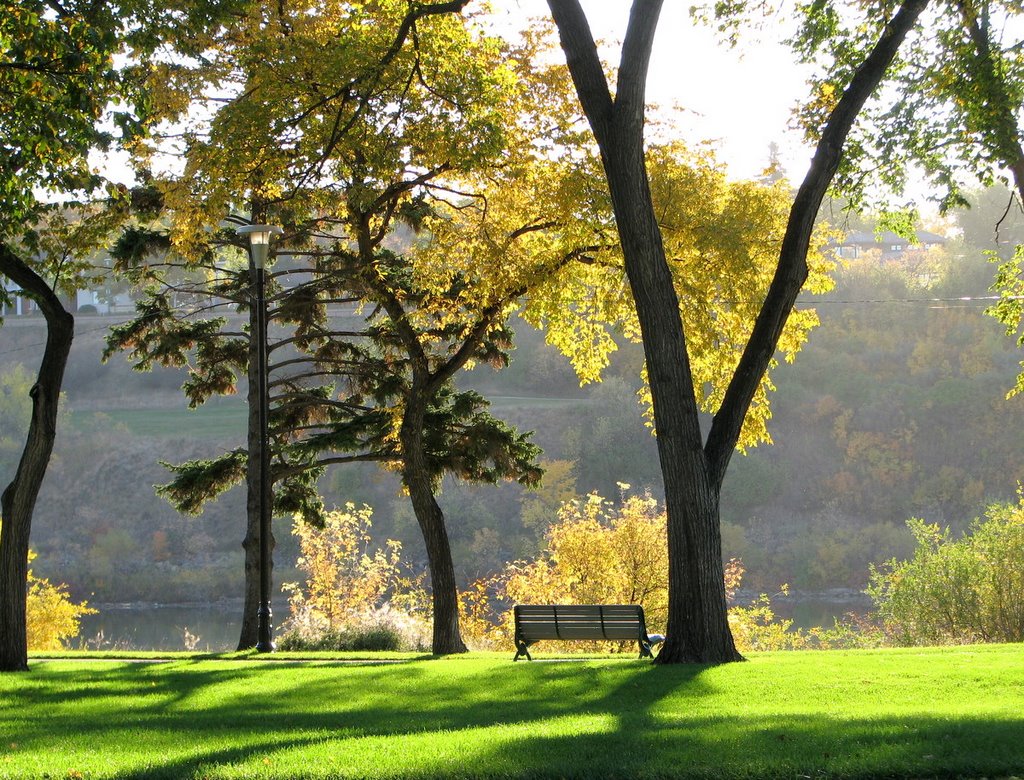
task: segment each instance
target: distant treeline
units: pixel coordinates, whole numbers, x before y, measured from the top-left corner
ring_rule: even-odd
[[[735,457],[723,492],[724,555],[744,559],[747,587],[774,591],[782,582],[804,590],[864,587],[870,563],[910,554],[914,543],[904,521],[913,516],[963,529],[992,502],[1012,499],[1024,472],[1020,436],[1024,423],[1024,398],[1006,399],[1023,357],[994,320],[984,314],[993,268],[981,249],[960,240],[940,249],[912,251],[893,261],[869,254],[837,269],[837,288],[825,298],[808,299],[822,319],[795,364],[778,370],[771,430],[775,443]],[[181,517],[153,493],[153,485],[168,480],[160,462],[210,455],[245,436],[242,413],[235,432],[223,406],[189,415],[178,388],[183,375],[169,370],[135,374],[119,359],[99,364],[103,328],[97,320],[82,317],[66,384],[67,409],[32,531],[38,574],[69,583],[74,594],[99,601],[188,601],[238,597],[241,591],[244,498],[236,488],[195,518]],[[475,487],[446,479],[442,495],[458,569],[466,581],[497,571],[507,561],[536,554],[561,501],[593,490],[614,499],[625,491],[659,493],[658,455],[636,399],[642,356],[639,346],[623,343],[602,383],[580,388],[571,368],[538,332],[519,322],[513,364],[501,373],[479,367],[460,380],[493,399],[495,414],[534,432],[549,474],[536,492],[513,485]],[[320,484],[327,506],[366,502],[374,508],[374,536],[402,539],[407,561],[424,560],[414,518],[394,475],[364,463],[329,471]],[[0,365],[5,391],[0,394],[0,469],[9,474],[17,453],[21,386],[16,364],[30,363],[44,330],[21,323],[5,330]],[[294,579],[295,544],[286,520],[277,521],[276,581]],[[141,408],[169,422],[138,431],[118,420],[117,410]]]

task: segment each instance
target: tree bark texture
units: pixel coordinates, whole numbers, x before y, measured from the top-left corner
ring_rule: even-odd
[[[662,663],[672,661],[716,663],[740,660],[728,625],[719,518],[719,488],[710,480],[699,423],[698,409],[677,298],[655,215],[645,169],[641,131],[633,115],[618,111],[610,124],[604,159],[627,272],[640,323],[652,399],[659,457],[663,475],[668,522],[669,574],[669,597],[666,641],[657,659]]]
[[[460,634],[458,592],[451,552],[443,511],[437,503],[427,465],[423,429],[426,404],[421,398],[410,394],[400,432],[403,455],[402,481],[410,495],[411,503],[425,543],[431,580],[433,620],[432,651],[433,655],[446,655],[468,652]]]
[[[549,0],[575,86],[601,151],[629,282],[635,301],[644,345],[668,515],[669,605],[666,641],[658,657],[659,662],[717,663],[740,660],[728,625],[718,510],[718,491],[709,479],[679,304],[654,211],[646,172],[643,141],[646,72],[661,5],[660,0],[638,0],[633,5],[623,47],[616,97],[612,99],[585,15],[576,0]]]
[[[588,23],[578,0],[548,0],[577,93],[601,151],[625,263],[643,337],[668,515],[669,589],[667,636],[656,663],[722,663],[741,660],[728,625],[721,546],[719,503],[722,481],[749,405],[777,347],[779,336],[807,275],[806,258],[817,209],[836,170],[843,144],[853,122],[928,0],[907,0],[848,87],[828,122],[812,166],[794,204],[773,283],[705,445],[699,427],[698,410],[679,307],[651,199],[644,158],[645,79],[662,0],[634,0],[623,45],[615,98],[611,95]]]
[[[5,244],[0,244],[0,274],[7,276],[38,303],[47,322],[47,339],[35,382],[31,389],[32,413],[24,449],[14,478],[0,496],[3,524],[0,530],[0,671],[27,671],[26,601],[29,541],[34,507],[47,469],[55,438],[59,398],[74,331],[74,319],[65,309],[51,287]]]

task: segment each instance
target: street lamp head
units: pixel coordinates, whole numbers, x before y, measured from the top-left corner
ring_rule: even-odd
[[[270,236],[274,234],[284,234],[283,228],[275,225],[257,224],[238,226],[235,232],[240,235],[249,235],[253,262],[256,268],[262,269],[265,265],[268,256]]]

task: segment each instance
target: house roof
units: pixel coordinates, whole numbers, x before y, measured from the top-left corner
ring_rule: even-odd
[[[878,233],[859,231],[852,231],[839,244],[843,246],[863,246],[872,247],[884,245],[888,246],[895,245],[909,245],[913,243],[891,231],[882,231]],[[926,231],[917,231],[915,234],[917,238],[916,244],[942,244],[947,243],[947,239],[940,235]]]

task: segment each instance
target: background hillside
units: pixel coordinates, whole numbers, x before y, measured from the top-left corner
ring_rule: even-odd
[[[1021,353],[984,312],[994,267],[983,255],[994,235],[983,208],[960,217],[961,237],[942,248],[884,260],[869,253],[838,268],[836,291],[806,303],[816,307],[822,320],[794,365],[778,369],[771,430],[775,443],[735,457],[726,481],[722,504],[725,555],[745,560],[748,587],[772,591],[784,582],[804,591],[864,587],[869,564],[909,553],[912,541],[904,523],[911,515],[962,529],[989,503],[1011,499],[1024,475],[1019,432],[1024,422],[1024,398],[1005,399],[1019,369]],[[235,488],[196,518],[180,517],[152,490],[168,476],[160,461],[179,462],[238,445],[244,437],[244,405],[238,396],[189,412],[178,388],[184,376],[174,370],[134,373],[120,356],[100,365],[103,336],[114,318],[81,316],[65,385],[67,401],[54,458],[37,510],[33,533],[37,574],[70,583],[74,595],[98,602],[215,600],[241,594],[244,496]],[[642,355],[639,347],[623,343],[603,383],[582,388],[563,358],[535,331],[520,322],[513,365],[502,373],[480,368],[460,380],[492,398],[494,413],[529,431],[544,451],[549,474],[542,489],[530,492],[515,485],[476,488],[448,479],[442,493],[458,571],[467,580],[496,571],[503,562],[533,555],[561,500],[592,491],[616,498],[622,484],[658,495],[659,471],[654,441],[644,425],[636,398]],[[413,515],[394,475],[366,463],[331,470],[320,484],[327,504],[366,503],[374,508],[374,533],[403,541],[405,559],[419,566],[424,558]],[[3,325],[0,368],[0,479],[9,480],[18,451],[30,373],[45,336],[41,320],[9,318]],[[295,549],[285,521],[278,521],[277,582],[293,579]],[[1001,237],[1012,237],[1013,225],[1005,225]]]

